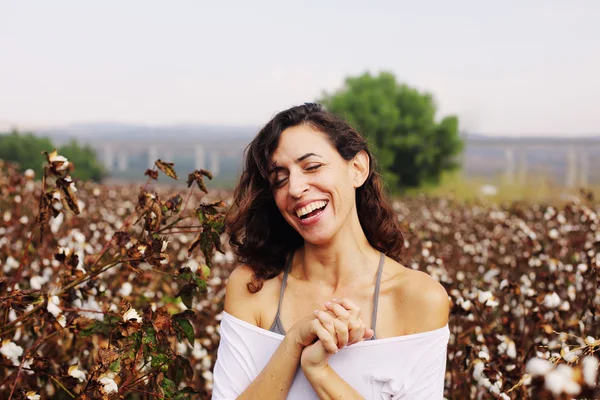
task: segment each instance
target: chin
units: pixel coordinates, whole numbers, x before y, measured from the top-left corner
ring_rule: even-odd
[[[319,246],[320,245],[325,245],[331,242],[333,238],[332,234],[321,233],[319,234],[309,234],[301,235],[306,243],[313,245]]]

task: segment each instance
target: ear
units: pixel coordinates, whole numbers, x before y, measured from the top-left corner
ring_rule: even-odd
[[[353,179],[354,187],[357,188],[361,187],[367,179],[369,175],[369,157],[366,151],[362,150],[358,153],[357,153],[351,162],[352,168]]]

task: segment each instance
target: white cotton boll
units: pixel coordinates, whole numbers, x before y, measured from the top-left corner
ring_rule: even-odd
[[[562,350],[562,358],[569,363],[572,363],[576,361],[581,353],[581,350],[569,350],[565,348],[565,349]]]
[[[591,387],[595,386],[596,384],[597,375],[600,362],[596,357],[592,356],[587,356],[582,359],[583,376],[585,383]]]
[[[192,352],[192,356],[196,359],[199,360],[203,358],[207,355],[207,350],[204,348],[202,346],[198,340],[196,340],[194,344],[194,348]]]
[[[26,393],[26,398],[29,400],[40,400],[41,396],[34,391],[30,391]]]
[[[545,387],[555,395],[559,395],[563,393],[571,395],[579,394],[581,389],[579,384],[573,380],[574,372],[572,368],[566,365],[559,365],[557,368],[545,375]]]
[[[553,365],[549,361],[536,357],[529,360],[526,365],[526,372],[534,376],[545,375],[553,369]]]
[[[595,338],[591,336],[587,336],[584,340],[585,344],[591,346],[593,346],[597,344],[600,344],[600,340],[596,340]]]
[[[488,299],[492,299],[493,298],[493,294],[489,291],[479,291],[478,294],[478,301],[481,303],[485,303]]]
[[[72,365],[68,370],[68,374],[74,378],[78,379],[81,383],[82,382],[86,380],[86,371],[80,370],[77,365]]]
[[[212,366],[212,358],[210,355],[206,355],[208,356],[203,357],[202,362],[202,368],[205,370],[209,370]]]
[[[490,359],[489,351],[488,351],[487,347],[483,346],[485,347],[478,353],[478,357],[487,361],[491,360]]]
[[[515,342],[511,340],[509,340],[508,344],[508,348],[506,353],[509,357],[514,359],[517,355]]]
[[[19,266],[19,262],[11,256],[10,257],[9,255],[4,264],[3,271],[7,273],[14,269],[17,269]]]
[[[31,289],[38,290],[40,290],[42,287],[47,281],[44,277],[40,276],[35,276],[30,279],[30,285]]]
[[[142,318],[134,308],[130,308],[124,315],[123,318],[124,321],[128,321],[132,319],[136,320],[136,321],[141,323],[142,322]]]
[[[568,301],[564,301],[559,308],[560,311],[569,311],[570,309],[570,303]]]
[[[19,220],[19,222],[23,225],[27,224],[29,222],[29,218],[26,216],[22,216]]]
[[[470,300],[466,300],[461,302],[461,306],[465,311],[469,311],[472,307],[472,304]]]
[[[213,257],[213,262],[217,264],[220,264],[225,262],[225,255],[219,252],[216,252]]]
[[[577,270],[582,273],[586,272],[588,268],[587,264],[586,264],[581,263],[577,265]]]
[[[122,297],[126,297],[130,295],[132,293],[133,287],[131,283],[129,282],[124,282],[118,292]]]
[[[479,359],[476,359],[473,363],[474,367],[473,368],[473,376],[476,380],[480,380],[483,376],[483,372],[485,367],[485,365],[483,361]]]
[[[552,294],[548,294],[544,297],[543,304],[545,307],[550,308],[554,308],[558,307],[561,303],[561,300],[559,296],[554,292]]]
[[[118,387],[115,381],[111,378],[108,377],[104,377],[100,379],[100,383],[102,383],[104,392],[107,394],[113,393],[114,392],[118,392]]]
[[[178,354],[184,354],[186,353],[188,349],[188,345],[187,344],[182,342],[178,342],[176,345],[176,350]]]
[[[0,348],[0,354],[12,361],[14,365],[19,365],[19,360],[18,362],[19,357],[23,355],[23,348],[22,348],[8,339],[6,339],[2,342],[2,346]]]
[[[551,229],[549,232],[549,237],[554,240],[558,239],[559,235],[559,232],[555,229]]]
[[[58,296],[52,296],[48,298],[48,300],[47,311],[51,314],[57,319],[58,315],[63,311],[59,308],[60,302],[60,300]]]
[[[508,395],[504,393],[500,393],[499,398],[501,400],[511,400],[509,396]]]
[[[211,371],[209,370],[207,370],[202,373],[202,377],[207,381],[213,382],[213,375]]]

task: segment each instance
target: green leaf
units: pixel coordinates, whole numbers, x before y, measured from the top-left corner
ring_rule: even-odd
[[[162,388],[166,397],[168,398],[172,398],[176,391],[176,387],[175,383],[171,380],[165,377],[161,385]]]
[[[191,345],[194,346],[195,338],[195,334],[193,326],[187,319],[174,319],[176,323],[180,326],[183,332]]]
[[[212,254],[213,246],[213,242],[211,233],[211,229],[205,229],[202,233],[200,243],[201,251],[203,252],[206,263],[210,268],[211,265]]]
[[[206,290],[207,286],[207,282],[201,277],[197,275],[195,275],[194,278],[194,282],[195,282],[197,287],[201,293],[204,293]]]
[[[174,398],[176,400],[187,400],[192,399],[191,395],[196,394],[200,394],[200,392],[198,392],[189,387],[186,387],[180,391],[179,390]]]
[[[184,377],[191,381],[194,375],[194,371],[188,359],[180,355],[177,355],[174,362],[173,368],[171,368],[169,372],[170,376],[178,386],[184,378]]]
[[[120,370],[120,360],[118,359],[116,360],[110,364],[109,368],[111,372],[118,373]]]
[[[189,309],[191,309],[193,304],[193,298],[195,293],[197,289],[197,287],[195,283],[191,283],[187,284],[182,287],[177,295],[179,297],[181,297],[181,299],[184,304]]]
[[[156,349],[156,343],[157,345],[156,336],[156,331],[151,327],[147,327],[145,333],[143,337],[142,341],[144,345],[144,358],[148,357],[150,351],[152,351]]]
[[[179,279],[183,280],[187,282],[190,282],[192,278],[193,274],[193,273],[190,268],[191,267],[184,267],[179,270],[179,276],[178,274]]]
[[[157,355],[153,355],[151,362],[151,367],[154,368],[161,366],[161,365],[166,364],[170,362],[170,358],[165,354],[155,354]]]

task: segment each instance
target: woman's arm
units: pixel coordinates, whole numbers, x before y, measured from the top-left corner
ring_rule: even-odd
[[[261,372],[239,396],[238,399],[264,399],[273,400],[286,398],[299,365],[302,349],[295,344],[291,336],[286,336]],[[251,281],[253,273],[249,267],[242,265],[234,270],[229,277],[227,283],[224,310],[239,319],[257,326],[259,307],[257,295],[249,292],[246,284]],[[229,382],[220,382],[225,386]]]
[[[286,337],[282,342],[264,368],[254,381],[250,384],[237,399],[273,399],[286,399],[298,367],[301,353]]]
[[[323,368],[311,369],[304,368],[304,373],[307,379],[321,400],[337,399],[364,400],[364,398],[353,388],[338,375],[329,365],[325,365]]]

